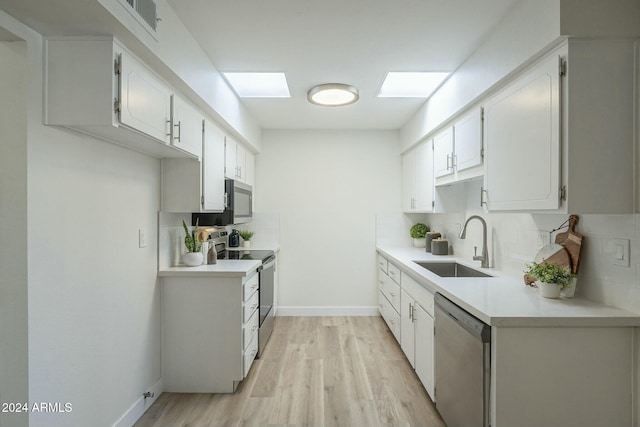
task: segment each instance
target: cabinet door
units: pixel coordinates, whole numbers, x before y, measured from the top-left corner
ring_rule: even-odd
[[[450,127],[437,134],[433,139],[434,151],[434,174],[435,178],[449,175],[454,172],[453,145],[453,129]]]
[[[121,123],[131,128],[135,129],[156,139],[165,142],[169,141],[170,131],[169,127],[171,115],[171,91],[145,67],[124,51],[121,55],[120,106],[119,119]]]
[[[559,208],[560,166],[560,104],[559,59],[553,56],[528,71],[522,76],[488,101],[484,106],[485,179],[487,206],[490,210],[553,210]]]
[[[415,321],[415,370],[424,387],[434,401],[434,399],[434,328],[434,319],[419,305],[414,305],[413,317]]]
[[[205,119],[204,124],[202,166],[202,191],[203,195],[202,206],[203,210],[220,211],[224,210],[225,177],[224,175],[225,159],[224,155],[225,149],[225,134],[209,120]]]
[[[474,167],[482,164],[482,130],[481,109],[477,109],[462,118],[454,124],[454,143],[456,163],[456,170],[460,171]]]
[[[237,179],[242,182],[246,183],[246,160],[247,154],[246,150],[240,143],[236,143],[236,161]]]
[[[252,152],[246,151],[245,154],[245,165],[244,180],[245,184],[249,185],[253,187],[255,184],[255,156]]]
[[[225,139],[225,177],[231,179],[238,179],[238,173],[236,159],[236,155],[237,145],[236,141],[231,138],[228,135]]]
[[[415,208],[415,150],[411,150],[402,156],[402,183],[401,194],[402,200],[401,202],[402,210],[406,212],[413,211]]]
[[[434,202],[433,154],[432,141],[430,140],[420,144],[415,151],[415,207],[418,212],[430,212],[433,210]]]
[[[401,339],[401,347],[412,367],[415,367],[415,348],[414,333],[413,312],[415,305],[413,298],[403,289],[401,292],[401,304],[400,317],[401,331],[400,335]]]
[[[202,154],[202,142],[203,122],[204,116],[179,95],[174,94],[172,97],[172,122],[171,143],[173,146],[200,157]]]

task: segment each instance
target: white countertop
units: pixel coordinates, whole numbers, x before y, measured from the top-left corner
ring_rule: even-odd
[[[203,265],[196,267],[190,267],[182,266],[159,269],[158,276],[165,277],[210,277],[214,278],[229,277],[245,277],[256,271],[261,264],[261,260],[218,260],[216,264],[208,265]]]
[[[640,313],[634,313],[576,297],[572,298],[549,299],[541,297],[537,289],[525,285],[522,277],[509,276],[495,269],[483,269],[478,267],[479,262],[470,261],[450,256],[438,256],[425,252],[424,248],[395,248],[378,246],[378,251],[408,274],[431,292],[439,292],[487,324],[500,327],[535,327],[540,326],[587,327],[640,326]],[[443,278],[412,262],[414,261],[455,261],[494,276],[489,278]]]

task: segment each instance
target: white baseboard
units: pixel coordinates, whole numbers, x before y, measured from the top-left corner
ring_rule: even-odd
[[[133,404],[122,416],[119,420],[114,423],[112,427],[132,427],[144,413],[155,401],[163,391],[162,377],[156,383],[152,385],[149,390],[155,396],[146,398],[142,396],[137,400]]]
[[[279,306],[277,311],[276,316],[379,316],[379,310],[378,306],[305,306],[300,307],[284,306]]]

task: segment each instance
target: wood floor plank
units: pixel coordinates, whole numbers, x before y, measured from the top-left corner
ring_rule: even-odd
[[[163,393],[133,427],[246,427],[262,426],[365,427],[446,427],[396,341],[380,317],[338,317],[276,317],[273,334],[261,358],[255,361],[248,376],[240,385],[235,394],[195,394]]]

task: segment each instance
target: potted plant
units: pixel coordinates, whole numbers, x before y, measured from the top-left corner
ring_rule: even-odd
[[[246,247],[250,247],[250,240],[255,233],[253,231],[247,230],[239,230],[240,237],[243,239],[243,246]]]
[[[413,242],[415,247],[426,247],[426,234],[431,230],[425,224],[419,223],[415,223],[410,229],[410,235],[412,239],[413,237]]]
[[[541,291],[541,295],[546,298],[559,298],[561,290],[566,287],[571,286],[571,281],[575,276],[568,267],[543,261],[539,263],[535,262],[526,265],[525,274],[532,277],[537,280],[537,284]]]
[[[203,262],[203,255],[201,251],[201,247],[202,245],[197,236],[198,234],[198,221],[197,219],[196,224],[192,231],[190,232],[184,220],[183,221],[183,227],[185,231],[185,237],[184,242],[188,252],[184,254],[183,259],[185,266],[200,266]]]

